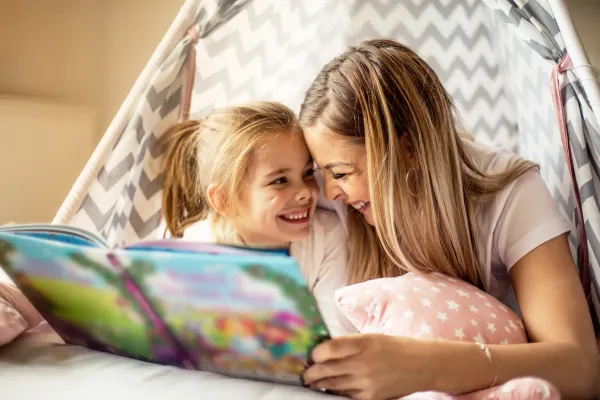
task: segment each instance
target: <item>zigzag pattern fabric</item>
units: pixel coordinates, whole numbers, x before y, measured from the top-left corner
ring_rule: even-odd
[[[475,0],[377,0],[277,1],[225,0],[189,0],[200,39],[196,45],[196,72],[191,105],[192,116],[204,117],[211,108],[249,100],[264,99],[280,101],[297,110],[310,81],[324,64],[347,47],[367,37],[389,36],[407,43],[428,60],[441,77],[457,104],[466,128],[481,142],[511,148],[540,163],[542,174],[564,213],[577,225],[573,192],[563,153],[549,89],[549,74],[566,52],[562,36],[546,0],[486,0],[493,13],[494,26],[486,4]],[[110,155],[103,163],[73,216],[65,222],[99,232],[114,246],[160,235],[161,149],[154,145],[163,131],[179,117],[189,49],[195,42],[188,37],[182,39],[155,74],[132,114],[127,116],[128,123]],[[562,96],[569,125],[569,134],[578,187],[581,195],[592,271],[599,278],[600,236],[600,215],[598,203],[600,130],[575,74],[568,70],[563,76]],[[576,229],[571,238],[572,250],[578,247]]]
[[[155,233],[160,223],[161,211],[161,161],[162,149],[156,145],[158,139],[167,128],[178,120],[180,113],[186,73],[186,63],[190,47],[195,41],[187,36],[174,48],[169,56],[156,71],[144,93],[139,100],[125,128],[108,158],[100,169],[97,177],[91,184],[78,210],[68,223],[100,233],[112,245],[121,245],[149,237]],[[196,27],[200,37],[206,37],[221,25],[230,19],[246,4],[246,0],[230,0],[208,1],[190,0],[197,7],[192,7]]]
[[[503,77],[498,68],[502,61],[494,51],[489,10],[483,2],[475,0],[438,0],[424,1],[354,0],[351,11],[351,24],[347,34],[349,44],[355,44],[368,37],[388,36],[407,44],[417,51],[435,70],[452,96],[463,120],[465,129],[475,137],[477,141],[493,146],[505,147],[517,151],[518,147],[515,114],[506,92]]]
[[[570,238],[571,250],[576,260],[581,253],[577,251],[580,245],[587,246],[592,289],[596,304],[600,294],[600,217],[599,194],[600,183],[598,179],[600,172],[600,131],[597,118],[593,112],[577,77],[573,71],[562,72],[561,98],[566,117],[567,129],[576,182],[583,211],[583,222],[577,218],[572,182],[563,150],[556,112],[554,108],[550,91],[551,73],[566,53],[566,47],[551,8],[546,0],[513,1],[505,0],[485,0],[494,11],[496,36],[501,44],[504,59],[511,62],[504,63],[509,79],[507,83],[512,89],[518,112],[520,150],[524,156],[540,163],[542,174],[563,212],[572,220],[574,228],[584,223],[587,242],[582,244],[576,228],[572,230]]]
[[[553,107],[549,82],[553,66],[551,62],[542,58],[518,36],[514,30],[496,15],[492,22],[494,23],[496,46],[504,59],[510,59],[511,63],[505,63],[501,67],[506,77],[505,85],[510,95],[511,103],[515,105],[518,130],[518,147],[522,156],[539,164],[541,174],[558,204],[560,211],[571,221],[574,229],[576,224],[575,202],[572,185],[562,146],[556,113]],[[572,254],[576,257],[576,248],[579,244],[579,236],[573,228],[570,239]]]
[[[321,2],[299,1],[263,1],[251,3],[228,24],[197,45],[198,65],[192,111],[203,117],[214,107],[251,100],[264,99],[280,101],[298,110],[306,89],[323,65],[351,45],[357,44],[363,39],[381,36],[391,37],[411,46],[432,65],[455,100],[467,130],[483,143],[516,149],[517,139],[514,112],[505,93],[504,84],[493,47],[487,7],[479,1],[439,0],[424,2],[417,0],[394,1],[384,0],[330,0]]]
[[[256,99],[278,100],[298,110],[305,90],[323,65],[350,45],[357,43],[365,37],[390,36],[407,43],[428,59],[439,74],[455,99],[468,131],[484,143],[516,149],[516,123],[505,92],[496,57],[492,47],[486,8],[480,2],[455,0],[424,3],[416,0],[402,2],[353,0],[306,1],[263,1],[251,2],[231,0],[226,2],[203,1],[196,18],[201,39],[196,46],[197,66],[191,108],[192,116],[204,117],[214,107]],[[128,243],[156,235],[160,217],[160,171],[161,151],[154,146],[161,133],[178,118],[190,39],[183,39],[157,73],[137,107],[119,141],[89,190],[79,210],[70,223],[98,231],[113,244]],[[231,17],[230,23],[220,26]]]

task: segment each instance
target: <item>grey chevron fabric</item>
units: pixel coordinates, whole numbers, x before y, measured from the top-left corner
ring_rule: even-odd
[[[562,36],[547,0],[512,1],[504,0],[486,0],[493,10],[495,37],[505,60],[503,67],[508,77],[507,86],[511,89],[517,107],[519,126],[519,148],[524,155],[540,163],[544,177],[564,213],[569,216],[575,227],[584,224],[588,243],[581,243],[577,229],[573,229],[570,239],[573,255],[578,258],[577,246],[587,246],[589,254],[589,266],[592,283],[592,296],[597,302],[600,292],[600,198],[600,131],[597,117],[593,113],[576,74],[572,70],[561,73],[561,101],[566,115],[568,136],[576,182],[572,182],[564,154],[557,118],[550,91],[550,80],[552,71],[567,52]],[[577,218],[573,187],[578,188],[583,211],[583,222]]]
[[[201,117],[214,107],[256,99],[279,100],[298,110],[304,92],[320,68],[349,45],[371,36],[391,36],[406,42],[426,57],[438,72],[456,100],[466,126],[481,142],[516,149],[516,126],[499,72],[498,61],[492,49],[486,10],[480,2],[456,0],[424,4],[418,0],[400,2],[355,0],[299,1],[256,0],[252,2],[235,0],[221,1],[202,1],[196,16],[200,40],[196,46],[197,64],[191,112]],[[160,68],[137,107],[111,156],[104,165],[71,223],[100,232],[113,244],[129,243],[155,234],[159,222],[161,205],[160,150],[154,144],[167,126],[176,121],[180,111],[183,80],[190,40],[183,38]]]
[[[577,226],[573,188],[563,151],[550,93],[550,72],[566,52],[558,25],[546,0],[412,0],[187,0],[198,5],[193,11],[198,33],[195,80],[191,102],[191,116],[203,117],[214,107],[259,99],[280,101],[297,110],[307,87],[323,65],[350,45],[373,36],[388,36],[408,44],[426,59],[438,73],[456,102],[466,128],[480,141],[491,145],[508,147],[541,164],[542,174],[564,214]],[[101,233],[114,246],[158,235],[161,207],[161,149],[155,145],[165,129],[179,118],[190,47],[196,42],[184,36],[156,72],[134,112],[127,116],[127,125],[111,154],[100,168],[71,224]],[[562,97],[569,125],[569,137],[583,209],[592,272],[598,290],[600,248],[599,175],[600,129],[575,74],[569,71],[562,74]],[[570,240],[574,255],[580,242],[574,228]]]
[[[191,37],[185,37],[172,51],[170,55],[157,70],[148,87],[136,107],[109,158],[101,168],[97,178],[90,186],[80,208],[69,223],[103,234],[110,245],[119,245],[148,237],[154,233],[159,225],[161,213],[161,150],[156,144],[159,137],[167,128],[178,120],[181,107],[186,62],[190,47],[194,42]],[[200,37],[204,37],[215,32],[222,24],[230,19],[246,4],[247,0],[202,1],[194,10],[196,27]]]
[[[228,24],[214,34],[197,44],[197,64],[194,93],[192,100],[192,114],[203,117],[214,108],[230,104],[259,99],[280,101],[297,110],[310,81],[325,63],[344,50],[346,42],[343,34],[348,24],[348,0],[306,1],[281,1],[263,0],[250,3]]]
[[[388,36],[407,44],[417,51],[431,65],[441,78],[454,100],[462,118],[466,129],[480,142],[493,146],[501,146],[517,151],[517,138],[515,114],[506,94],[504,83],[499,67],[502,60],[498,58],[492,45],[493,40],[488,8],[480,1],[451,0],[409,1],[353,0],[348,38],[349,44],[356,44],[367,37]]]
[[[306,89],[323,65],[351,45],[369,37],[386,36],[402,41],[412,47],[428,61],[440,76],[456,102],[467,130],[483,143],[516,149],[517,139],[514,113],[508,101],[499,68],[499,61],[494,53],[486,5],[478,1],[452,0],[448,1],[436,0],[425,2],[418,0],[392,1],[387,0],[267,1],[253,1],[229,23],[213,35],[198,43],[198,65],[192,111],[203,117],[216,106],[256,99],[279,100],[298,110]]]
[[[502,69],[506,77],[505,86],[510,96],[510,100],[516,107],[518,130],[518,145],[521,155],[539,164],[541,174],[556,200],[561,211],[572,223],[575,228],[575,207],[572,186],[562,147],[556,115],[553,106],[549,83],[552,67],[551,63],[539,57],[535,51],[519,38],[509,26],[502,22],[494,26],[496,30],[495,45],[503,58],[513,61],[503,64]],[[579,239],[574,229],[571,238],[571,244],[576,248]]]

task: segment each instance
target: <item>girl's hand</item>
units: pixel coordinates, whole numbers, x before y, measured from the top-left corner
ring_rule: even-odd
[[[314,364],[306,370],[303,376],[304,384],[314,389],[326,389],[337,394],[360,400],[381,400],[401,397],[408,394],[427,389],[431,384],[434,372],[428,366],[431,352],[429,342],[400,337],[395,337],[378,334],[362,334],[334,338],[317,346],[312,353]]]

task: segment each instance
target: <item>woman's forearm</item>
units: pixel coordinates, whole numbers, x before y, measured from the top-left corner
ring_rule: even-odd
[[[440,342],[432,345],[432,370],[436,370],[435,390],[451,393],[464,393],[487,388],[497,376],[497,385],[517,377],[532,376],[544,379],[555,385],[565,399],[585,399],[598,396],[600,389],[600,359],[597,354],[587,354],[572,344],[561,342],[534,343],[517,345],[490,345],[491,364],[484,351],[476,344],[456,342]]]

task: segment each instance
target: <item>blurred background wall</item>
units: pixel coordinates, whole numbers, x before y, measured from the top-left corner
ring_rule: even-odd
[[[0,0],[0,225],[9,222],[47,222],[51,220],[131,87],[182,4],[182,0]],[[568,5],[574,22],[592,62],[600,67],[600,0],[568,0]]]
[[[184,0],[0,0],[0,225],[9,221],[24,222],[39,222],[51,220],[140,72],[177,13]]]

